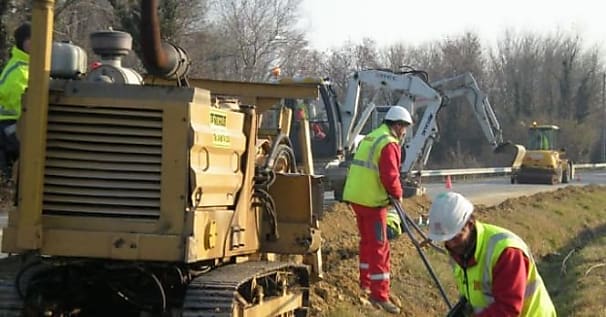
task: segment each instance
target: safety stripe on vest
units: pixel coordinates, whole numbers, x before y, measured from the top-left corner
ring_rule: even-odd
[[[370,280],[376,281],[385,280],[389,280],[390,278],[390,273],[388,272],[384,273],[374,274],[370,274]]]
[[[0,85],[4,84],[9,75],[19,67],[22,66],[27,65],[27,63],[22,61],[17,61],[8,68],[5,71],[0,78]],[[7,109],[5,110],[3,105],[0,105],[0,116],[13,116],[18,114],[15,110],[9,110]]]
[[[484,269],[482,273],[482,282],[483,288],[482,292],[484,295],[489,306],[494,302],[494,297],[492,296],[490,284],[490,276],[492,255],[497,244],[501,241],[509,238],[519,240],[518,236],[505,232],[494,235],[491,237],[487,244]],[[527,284],[524,297],[527,298],[532,296],[537,289],[538,285],[538,281],[536,280]],[[528,250],[524,250],[526,254],[529,254]],[[530,259],[533,263],[534,261],[530,255]]]
[[[17,115],[17,112],[13,110],[4,109],[4,106],[0,105],[0,116],[12,116]]]
[[[27,65],[27,63],[22,61],[17,61],[7,69],[6,70],[0,79],[0,85],[2,85],[8,76],[8,75],[14,71],[20,66]]]
[[[379,171],[378,167],[373,161],[374,154],[377,149],[378,146],[381,141],[386,138],[390,136],[386,134],[384,134],[375,140],[372,145],[369,151],[367,160],[366,161],[355,159],[352,160],[351,164],[354,165],[364,167],[375,171]]]
[[[359,263],[359,269],[366,270],[370,269],[369,268],[369,264],[367,263]]]

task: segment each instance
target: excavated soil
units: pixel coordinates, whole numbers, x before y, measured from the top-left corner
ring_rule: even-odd
[[[538,261],[550,293],[577,293],[576,289],[567,289],[558,282],[562,277],[560,271],[571,242],[579,249],[592,238],[605,235],[599,228],[605,227],[604,217],[606,213],[601,196],[606,196],[606,187],[592,185],[583,187],[568,187],[554,191],[508,199],[495,206],[476,205],[475,215],[478,219],[508,228],[524,238]],[[358,236],[354,213],[346,204],[338,203],[330,207],[321,223],[323,237],[324,269],[324,280],[315,284],[312,289],[312,316],[339,317],[368,316],[384,316],[388,314],[374,308],[360,291],[358,284]],[[401,316],[444,316],[449,309],[423,263],[419,254],[407,236],[403,236],[391,242],[391,292],[401,303]],[[451,303],[456,302],[458,296],[451,275],[447,257],[426,247],[425,252]],[[404,207],[412,219],[418,220],[419,216],[427,216],[431,201],[427,196],[405,200]],[[606,315],[606,306],[599,306],[603,310]],[[555,273],[549,272],[552,267]],[[554,302],[561,300],[555,297]]]
[[[375,310],[368,301],[366,296],[360,293],[358,281],[358,245],[359,239],[355,215],[348,205],[341,203],[336,203],[326,209],[328,210],[321,222],[322,235],[324,240],[322,249],[324,265],[324,279],[312,286],[312,316],[323,316],[329,314],[333,316],[340,316],[338,306],[347,307],[347,313],[356,312],[358,316],[372,315],[380,316],[380,312]],[[410,257],[418,257],[416,250],[410,239],[406,236],[402,236],[396,240],[391,242],[391,250],[392,280],[404,281],[411,280],[411,274],[406,272],[406,262],[411,261]],[[404,200],[404,208],[410,218],[418,222],[420,216],[426,218],[430,204],[430,200],[426,195]],[[419,286],[411,282],[409,292],[414,293],[421,290]],[[420,312],[427,313],[424,307],[418,307],[422,309],[412,309],[413,316],[419,316]],[[396,295],[399,300],[405,301],[405,297],[401,295]]]

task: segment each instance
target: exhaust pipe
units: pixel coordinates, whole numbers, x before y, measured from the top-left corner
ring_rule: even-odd
[[[190,65],[190,61],[185,50],[173,44],[161,40],[160,24],[157,12],[158,0],[143,0],[141,3],[141,23],[140,27],[141,33],[141,46],[143,57],[143,62],[146,69],[150,74],[169,80],[183,80],[189,71]]]

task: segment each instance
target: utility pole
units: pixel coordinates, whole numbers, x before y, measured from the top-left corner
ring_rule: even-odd
[[[606,162],[606,72],[604,72],[603,75],[602,96],[603,115],[602,126],[601,150],[601,162]]]

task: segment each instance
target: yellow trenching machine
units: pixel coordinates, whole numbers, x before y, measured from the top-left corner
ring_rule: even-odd
[[[575,171],[573,161],[568,156],[564,148],[558,148],[558,135],[560,130],[558,126],[554,125],[538,125],[535,121],[528,129],[528,147],[521,164],[518,168],[512,169],[511,183],[542,183],[549,184],[568,183],[574,179]]]
[[[0,315],[51,316],[308,316],[310,282],[321,273],[320,234],[317,218],[322,208],[321,178],[313,176],[309,148],[309,130],[301,133],[307,160],[304,169],[296,164],[289,137],[290,110],[275,106],[286,98],[317,98],[318,87],[220,81],[197,81],[195,88],[189,87],[186,75],[190,63],[183,49],[161,41],[155,1],[142,1],[142,49],[149,74],[145,80],[132,69],[122,67],[119,59],[129,51],[132,39],[128,33],[107,31],[91,34],[91,46],[102,59],[101,65],[88,73],[81,48],[65,43],[52,43],[54,1],[34,1],[30,78],[20,130],[21,150],[16,207],[9,212],[8,226],[3,230],[2,251],[13,255],[4,261],[19,264],[13,272],[0,276]]]

